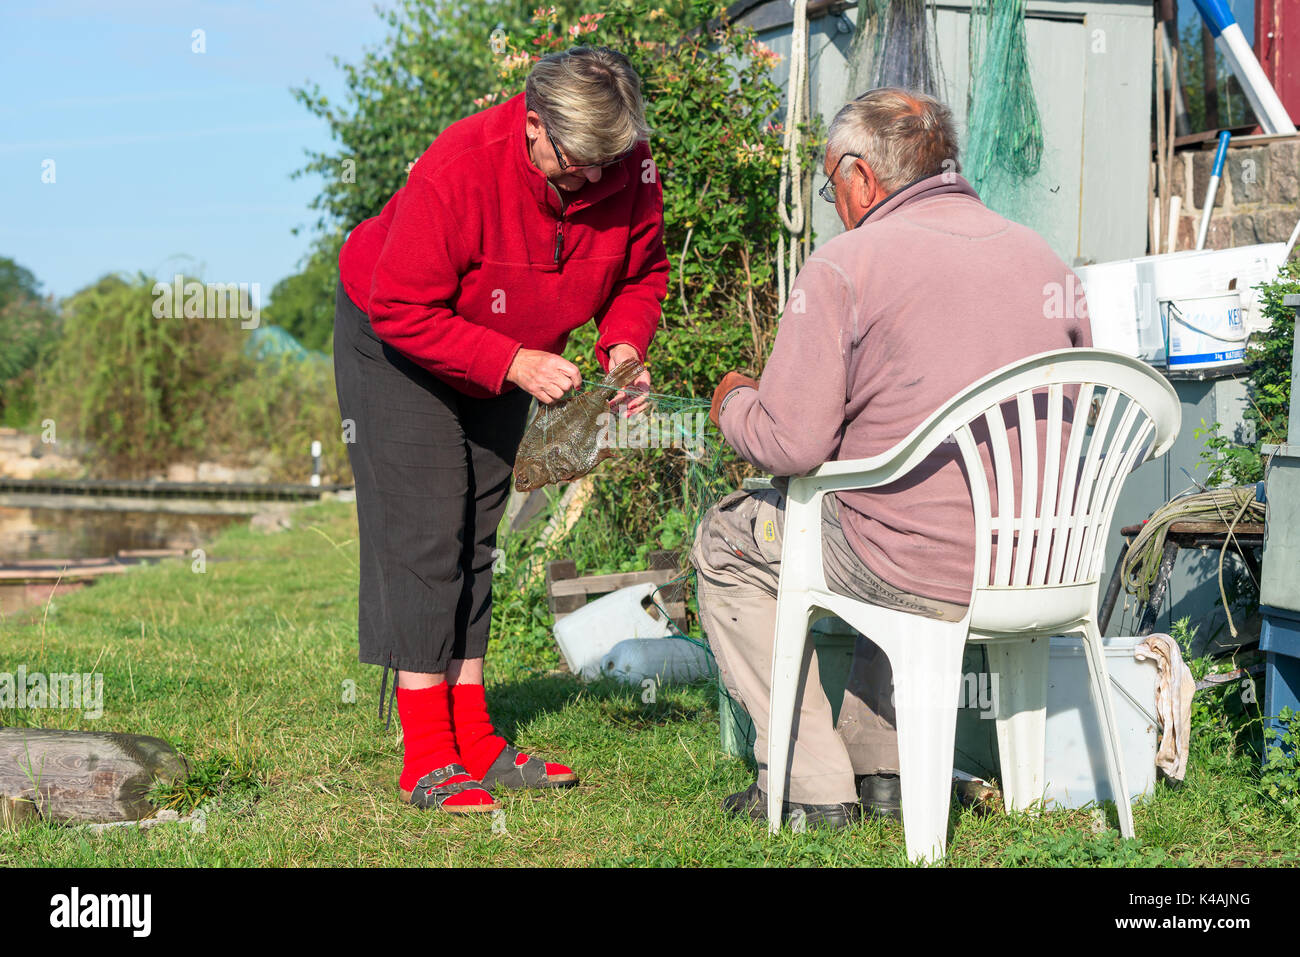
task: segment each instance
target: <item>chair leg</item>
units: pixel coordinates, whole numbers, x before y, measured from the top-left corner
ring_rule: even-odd
[[[1134,834],[1129,788],[1123,758],[1123,749],[1116,720],[1101,634],[1095,623],[1090,621],[1087,626],[1084,641],[1091,680],[1094,701],[1099,713],[1106,761],[1119,818],[1121,836],[1131,838]]]
[[[1004,801],[1007,812],[1025,810],[1043,797],[1045,786],[1045,740],[1050,640],[1047,636],[1033,639],[992,641],[985,644],[989,665],[989,680],[995,684],[993,699],[996,709],[997,734]]]
[[[916,618],[910,623],[909,634],[878,642],[889,657],[893,673],[905,837],[908,858],[917,862],[938,862],[945,854],[952,785],[952,764],[963,652],[966,636],[966,622],[956,624]]]
[[[770,833],[777,834],[781,825],[781,812],[785,797],[792,728],[809,625],[810,608],[801,594],[786,592],[779,595],[773,654],[769,706],[768,751],[768,820]]]

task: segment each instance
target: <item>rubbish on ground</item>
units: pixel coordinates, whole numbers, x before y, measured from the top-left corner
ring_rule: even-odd
[[[954,793],[960,805],[973,810],[978,814],[990,814],[1002,810],[1002,794],[997,786],[983,779],[955,768],[953,772]]]
[[[1154,659],[1158,666],[1159,673],[1156,690],[1156,707],[1161,726],[1161,731],[1155,765],[1171,780],[1181,781],[1185,775],[1189,751],[1192,698],[1195,692],[1195,680],[1190,669],[1183,660],[1179,646],[1168,634],[1151,634],[1133,648],[1136,660]]]
[[[610,414],[609,401],[644,371],[644,365],[632,358],[612,369],[599,385],[573,396],[539,408],[520,444],[514,471],[517,491],[530,491],[547,485],[570,481],[590,473],[605,459],[614,454],[614,449],[601,443],[602,417]]]
[[[636,638],[620,641],[601,660],[601,674],[632,684],[640,684],[648,678],[664,683],[690,683],[708,676],[711,670],[709,654],[693,641],[673,637],[663,638]]]
[[[671,622],[656,611],[653,616],[644,605],[659,587],[651,581],[621,589],[589,603],[556,623],[554,629],[555,637],[572,673],[589,680],[601,675],[603,657],[620,642],[629,638],[662,638],[672,634]]]

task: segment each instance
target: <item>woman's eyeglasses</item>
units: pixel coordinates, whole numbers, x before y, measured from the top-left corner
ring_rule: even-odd
[[[548,129],[546,134],[555,154],[560,170],[567,172],[571,171],[578,172],[595,168],[606,169],[617,165],[623,162],[632,151],[629,151],[615,158],[599,164],[572,164],[567,162],[561,149]]]

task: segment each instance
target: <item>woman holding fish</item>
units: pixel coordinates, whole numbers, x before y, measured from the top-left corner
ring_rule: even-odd
[[[359,610],[360,662],[394,668],[405,755],[398,789],[410,804],[452,812],[484,812],[496,808],[490,789],[572,786],[578,779],[570,768],[521,753],[495,732],[484,697],[483,662],[489,635],[495,542],[530,401],[550,405],[581,384],[579,369],[560,355],[570,332],[593,318],[598,328],[596,359],[606,369],[625,363],[634,371],[628,390],[649,390],[644,362],[666,292],[668,265],[662,241],[662,191],[649,150],[639,79],[623,55],[607,48],[577,48],[540,58],[527,79],[524,93],[447,127],[412,167],[408,179],[379,214],[355,227],[342,249],[335,331],[335,379],[356,487],[361,555]],[[635,413],[646,403],[619,388],[609,401]]]

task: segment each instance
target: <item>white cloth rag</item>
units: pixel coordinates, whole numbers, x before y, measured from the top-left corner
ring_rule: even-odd
[[[1190,719],[1195,683],[1191,670],[1184,662],[1177,642],[1166,634],[1151,634],[1133,648],[1136,660],[1154,659],[1159,671],[1156,692],[1157,715],[1163,728],[1156,757],[1156,764],[1170,780],[1180,781],[1185,777],[1190,741]]]

